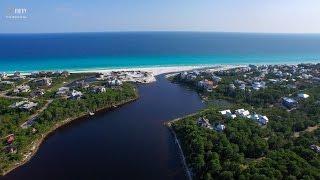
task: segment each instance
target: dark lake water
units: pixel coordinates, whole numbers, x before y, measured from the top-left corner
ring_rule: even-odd
[[[35,156],[24,166],[20,167],[1,179],[60,179],[173,179],[186,179],[179,155],[178,149],[170,132],[163,124],[163,122],[194,112],[204,107],[198,95],[194,92],[179,85],[168,82],[164,76],[159,76],[156,83],[144,85],[139,85],[138,89],[141,96],[138,100],[114,110],[107,112],[98,114],[93,117],[76,121],[67,126],[61,128],[54,133],[43,143]]]

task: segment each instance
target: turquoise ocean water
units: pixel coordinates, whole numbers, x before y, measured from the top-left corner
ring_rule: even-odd
[[[0,72],[4,72],[11,73],[15,71],[30,72],[44,70],[68,70],[73,72],[80,71],[87,71],[103,69],[119,69],[126,68],[149,67],[160,67],[183,66],[223,65],[254,64],[285,64],[312,63],[317,63],[320,61],[315,58],[320,56],[316,55],[291,55],[276,56],[243,56],[177,56],[155,57],[148,57],[144,56],[140,57],[103,57],[81,58],[70,58],[48,59],[38,60],[40,59],[25,59],[18,63],[12,63],[10,60],[1,62]]]
[[[43,70],[59,70],[82,71],[98,69],[132,68],[141,67],[154,67],[208,65],[233,64],[287,64],[308,63],[306,62],[316,63],[320,62],[320,35],[301,35],[279,34],[254,34],[232,33],[201,33],[171,32],[155,33],[90,33],[68,34],[36,34],[14,35],[15,34],[0,35],[0,71],[10,73],[15,71],[28,72]]]

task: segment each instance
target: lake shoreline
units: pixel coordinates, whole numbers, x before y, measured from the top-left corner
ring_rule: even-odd
[[[174,137],[174,139],[178,147],[180,156],[181,156],[181,162],[185,170],[186,175],[188,180],[192,180],[192,173],[190,169],[188,167],[186,161],[185,155],[182,149],[179,139],[178,139],[176,134],[174,130],[172,129],[171,125],[167,125],[167,126],[169,129],[171,133]]]
[[[192,180],[192,171],[190,170],[186,161],[185,155],[183,151],[182,147],[178,138],[176,134],[176,133],[172,127],[172,123],[179,121],[187,117],[190,117],[195,115],[198,113],[194,113],[181,117],[171,120],[168,121],[163,124],[169,129],[171,133],[174,137],[174,141],[175,141],[178,147],[180,156],[181,156],[181,162],[183,166],[188,180]]]
[[[17,168],[29,162],[32,157],[36,154],[41,145],[49,135],[53,133],[58,129],[76,120],[87,117],[89,113],[83,113],[78,116],[72,118],[68,118],[55,124],[49,131],[44,134],[41,135],[40,139],[33,141],[27,149],[28,149],[26,153],[24,153],[25,157],[19,162],[15,164],[10,168],[2,173],[0,176],[4,176],[12,171]],[[225,66],[213,66],[209,67],[199,66],[189,66],[183,67],[185,66],[170,67],[162,68],[164,69],[153,67],[155,68],[139,69],[123,69],[123,71],[128,71],[132,70],[137,71],[148,71],[152,73],[153,73],[153,77],[156,77],[160,75],[165,74],[166,77],[178,72],[195,70],[200,69],[213,69],[217,71],[219,70],[228,69],[234,68],[239,66],[227,65],[223,65]],[[99,109],[94,112],[99,112],[106,111],[110,110],[114,108],[113,106],[120,106],[129,103],[138,99],[139,95],[137,93],[137,98],[131,99],[127,100],[129,101],[122,102],[115,104],[110,107],[104,107]],[[184,166],[186,168],[186,172],[188,172],[187,164],[186,164],[184,155],[178,139],[173,129],[171,128],[172,133],[174,133],[175,138],[181,152]],[[104,72],[117,71],[121,71],[120,70],[115,70],[108,70]],[[191,174],[192,173],[187,173],[188,177],[192,179]],[[97,72],[97,70],[95,70],[91,72]],[[88,72],[81,72],[83,73],[90,73]],[[178,118],[180,119],[184,118],[183,116],[182,118]]]
[[[25,158],[21,161],[17,163],[7,170],[0,174],[0,177],[8,174],[13,171],[17,168],[24,165],[30,161],[32,157],[34,157],[38,151],[41,146],[44,141],[45,143],[46,138],[50,136],[51,134],[55,133],[55,131],[77,120],[83,119],[84,118],[89,117],[88,113],[83,113],[79,115],[79,116],[71,118],[68,118],[55,124],[49,131],[44,134],[41,135],[41,138],[32,143],[33,145],[30,149],[29,156]],[[103,107],[96,110],[95,113],[105,112],[109,111],[113,109],[120,108],[120,107],[137,100],[138,98],[139,100],[139,96],[137,93],[137,97],[126,100],[112,105],[107,107]]]
[[[180,117],[179,117],[175,119],[164,122],[164,124],[170,131],[173,134],[174,138],[175,141],[178,147],[181,158],[182,163],[185,170],[185,172],[187,176],[188,180],[192,180],[193,179],[192,172],[188,166],[188,163],[186,162],[186,158],[184,153],[180,142],[178,137],[176,133],[172,127],[172,124],[176,122],[184,119],[190,117],[194,116],[198,114],[199,114],[199,112],[203,112],[207,111],[207,109],[203,109],[197,112]]]

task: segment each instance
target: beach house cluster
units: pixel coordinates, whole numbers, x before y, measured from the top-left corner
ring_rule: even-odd
[[[251,65],[243,67],[239,67],[211,72],[211,78],[206,70],[199,70],[179,73],[178,77],[183,81],[190,82],[197,82],[194,86],[209,92],[213,91],[218,84],[223,86],[219,90],[234,96],[238,93],[242,93],[241,96],[258,95],[259,91],[267,90],[270,88],[281,90],[283,92],[292,92],[294,93],[289,93],[282,97],[280,97],[269,106],[275,106],[284,107],[290,110],[296,108],[301,102],[311,97],[309,94],[298,90],[303,88],[308,85],[320,84],[320,71],[319,73],[320,64],[300,64],[298,65]],[[264,123],[264,117],[259,115],[251,117],[255,119]],[[224,112],[229,118],[235,118],[236,113]],[[221,84],[221,82],[224,77],[226,78]],[[265,91],[261,93],[266,93],[269,91]]]
[[[13,91],[13,92],[18,94],[19,93],[25,93],[30,92],[30,86],[28,85],[22,84],[24,85],[17,86]]]
[[[45,93],[45,89],[47,89],[52,86],[53,82],[53,78],[62,77],[66,77],[70,75],[71,74],[67,71],[47,71],[33,72],[30,74],[23,74],[18,71],[17,71],[12,74],[8,74],[4,72],[0,73],[0,92],[2,88],[4,90],[13,89],[9,91],[6,91],[6,95],[11,96],[20,96],[34,98],[40,96],[41,96]]]
[[[37,72],[32,72],[30,75],[30,77],[35,78],[50,77],[57,77],[61,76],[64,77],[68,77],[70,74],[70,72],[66,71],[35,71]]]
[[[56,93],[56,96],[61,97],[68,99],[80,99],[83,95],[84,94],[80,91],[78,91],[74,89],[71,90],[69,87],[60,87]]]
[[[112,71],[110,72],[102,73],[98,73],[94,76],[90,77],[70,83],[68,86],[64,86],[59,88],[56,93],[56,96],[65,98],[70,99],[80,99],[84,96],[84,92],[90,91],[94,93],[103,93],[107,91],[107,88],[121,88],[124,82],[130,82],[147,83],[153,81],[154,76],[151,73],[142,71]]]
[[[243,109],[238,109],[234,111],[234,113],[229,109],[225,110],[219,111],[221,115],[222,115],[228,118],[234,119],[238,117],[245,118],[247,118],[253,120],[261,125],[267,125],[267,124],[269,121],[268,117],[260,114],[255,113],[251,114],[250,111]]]
[[[144,71],[112,71],[110,72],[102,73],[98,73],[96,76],[96,80],[101,81],[107,81],[110,86],[117,86],[122,85],[123,82],[127,82],[144,83],[148,83],[156,81],[152,73]]]
[[[184,71],[186,72],[181,72],[179,75],[181,80],[189,81],[193,81],[193,80],[197,79],[198,76],[200,76],[200,72],[195,70],[193,71],[188,71],[190,72]]]
[[[268,86],[266,86],[266,82],[258,78],[250,79],[252,78],[247,78],[244,80],[240,80],[238,79],[233,82],[234,83],[229,84],[229,88],[232,90],[236,90],[237,89],[245,91],[244,90],[252,91],[250,90],[258,91],[262,89],[264,89]]]
[[[296,79],[308,80],[314,82],[320,82],[320,74],[315,66],[299,65],[250,65],[246,66],[215,71],[209,71],[205,69],[201,70],[186,71],[178,74],[179,79],[183,81],[190,82],[194,82],[198,87],[210,92],[217,85],[221,82],[224,76],[237,75],[240,77],[229,84],[229,90],[238,90],[257,91],[265,89],[270,85],[279,84],[286,84],[287,87],[292,87],[300,85],[299,84]]]
[[[215,73],[208,70],[194,70],[192,71],[187,71],[179,73],[179,76],[180,80],[193,83],[200,89],[208,92],[212,92],[214,88],[216,88],[219,83],[222,79],[222,78],[214,74]]]
[[[80,99],[84,96],[84,92],[91,91],[89,92],[98,93],[104,93],[108,87],[114,88],[115,87],[119,87],[122,85],[122,81],[115,79],[106,78],[102,80],[102,79],[97,80],[97,77],[92,78],[88,77],[90,78],[75,81],[71,83],[67,86],[60,87],[57,91],[56,94],[57,97],[60,97],[68,99]],[[94,82],[99,81],[98,85]]]
[[[35,103],[30,101],[18,101],[20,102],[16,102],[8,107],[13,108],[18,108],[23,110],[27,110],[29,111],[36,107],[38,104],[39,103]]]
[[[249,65],[249,70],[243,73],[240,80],[238,79],[234,81],[234,84],[230,84],[229,88],[234,90],[238,88],[242,90],[246,90],[250,91],[253,90],[257,91],[263,89],[268,88],[268,86],[275,86],[282,87],[290,89],[297,89],[306,85],[311,84],[320,84],[320,75],[319,68],[320,64],[300,64],[298,65],[263,65],[259,66],[253,65]],[[296,108],[299,104],[299,102],[307,99],[311,96],[309,94],[302,92],[298,92],[293,94],[289,94],[286,96],[282,97],[279,101],[282,106],[290,110]]]
[[[245,90],[252,91],[250,90],[258,91],[266,88],[270,85],[280,84],[288,88],[295,88],[298,86],[308,82],[313,83],[320,83],[320,73],[317,67],[320,65],[308,64],[301,64],[297,65],[250,65],[247,67],[243,67],[237,68],[221,71],[215,73],[222,76],[227,75],[238,74],[240,79],[235,80],[230,86],[231,91],[236,89]]]

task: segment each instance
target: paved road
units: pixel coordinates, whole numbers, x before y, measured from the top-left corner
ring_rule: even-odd
[[[38,110],[35,114],[31,115],[29,119],[21,125],[21,128],[25,129],[31,126],[32,124],[33,126],[34,121],[38,115],[46,109],[47,109],[47,107],[51,104],[53,100],[47,100],[47,102],[42,108]]]

